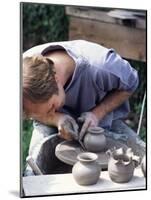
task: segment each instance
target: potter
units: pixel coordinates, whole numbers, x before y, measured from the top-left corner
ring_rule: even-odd
[[[89,126],[101,126],[105,128],[112,127],[112,124],[117,120],[125,119],[129,111],[128,99],[137,88],[139,79],[136,70],[125,60],[121,58],[113,48],[108,48],[92,42],[84,40],[75,40],[71,41],[61,41],[43,44],[33,47],[25,52],[24,52],[22,65],[23,71],[23,112],[26,118],[32,118],[34,123],[34,128],[29,149],[33,149],[28,154],[34,157],[36,163],[41,157],[41,165],[48,166],[45,172],[47,174],[56,169],[56,163],[47,161],[46,163],[42,163],[45,157],[45,153],[48,152],[46,156],[53,159],[56,158],[54,154],[56,145],[60,142],[60,138],[67,140],[79,140],[79,135],[81,138]],[[51,145],[49,145],[49,151],[44,148],[43,152],[37,151],[37,147],[43,138],[59,133],[58,134],[55,140],[51,138]],[[28,167],[25,174],[32,175],[33,171]],[[80,134],[78,125],[79,120],[82,124]]]
[[[84,140],[84,145],[87,150],[93,152],[100,152],[104,150],[106,145],[106,137],[104,135],[104,129],[99,127],[89,127],[85,135]]]
[[[120,148],[118,149],[108,150],[107,153],[109,155],[108,170],[109,175],[112,181],[119,183],[122,183],[129,182],[133,176],[134,170],[136,166],[140,163],[140,159],[139,157],[134,155],[130,147],[126,150],[122,149],[124,148]]]
[[[95,153],[87,152],[83,152],[85,153],[81,153],[76,157],[78,158],[78,162],[73,166],[72,171],[73,176],[76,182],[80,185],[91,185],[96,184],[100,176],[101,170],[101,168],[97,162],[98,157]]]

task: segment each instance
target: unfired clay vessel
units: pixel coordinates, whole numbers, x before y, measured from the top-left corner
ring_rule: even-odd
[[[97,162],[98,157],[95,153],[87,152],[83,152],[85,153],[81,153],[76,157],[78,158],[78,162],[73,166],[72,171],[73,176],[76,182],[80,185],[91,185],[96,184],[99,178],[101,172],[101,168]]]
[[[104,134],[104,129],[99,127],[89,127],[84,138],[84,145],[87,150],[91,152],[99,152],[103,151],[106,145],[106,138]]]
[[[141,167],[144,177],[146,177],[146,156],[144,156],[141,163]]]
[[[122,149],[124,148],[120,148],[118,149],[108,150],[107,153],[110,156],[108,164],[108,172],[110,177],[112,181],[119,183],[122,183],[129,182],[133,176],[133,173],[136,166],[140,163],[140,159],[139,157],[134,155],[130,147],[126,150]]]

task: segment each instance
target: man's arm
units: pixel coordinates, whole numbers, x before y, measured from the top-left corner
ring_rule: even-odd
[[[118,107],[129,98],[132,94],[132,92],[131,92],[116,90],[117,91],[110,92],[95,108],[88,112],[83,113],[78,119],[81,122],[83,122],[83,125],[79,134],[80,141],[84,136],[86,131],[89,126],[97,126],[99,122],[100,121],[109,113],[111,112]]]
[[[73,140],[73,139],[77,140],[78,138],[78,126],[76,122],[72,117],[68,115],[63,113],[56,112],[52,114],[47,115],[49,116],[37,118],[35,119],[49,126],[54,126],[58,128],[58,133],[61,138],[68,140]]]
[[[106,95],[97,106],[90,111],[81,114],[80,118],[79,118],[83,125],[79,134],[81,138],[82,138],[85,132],[89,126],[97,126],[98,124],[106,115],[114,110],[127,100],[136,89],[138,85],[139,80],[138,79],[138,74],[136,70],[125,60],[112,49],[107,50],[106,52],[102,52],[100,46],[96,46],[93,48],[98,50],[93,54],[89,55],[88,60],[90,64],[90,69],[94,79],[94,82],[97,86],[98,91],[95,92],[97,93],[105,95]],[[90,52],[94,52],[91,48]]]
[[[132,92],[122,91],[117,90],[115,91],[114,91],[110,93],[102,100],[100,104],[95,107],[92,111],[92,112],[97,118],[99,120],[103,119],[106,115],[114,110],[127,100],[132,94]]]

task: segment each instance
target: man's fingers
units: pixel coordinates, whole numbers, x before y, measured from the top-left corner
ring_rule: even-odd
[[[85,118],[84,117],[80,117],[76,120],[79,122],[81,122],[81,123],[85,121]]]
[[[63,137],[62,136],[64,131],[64,126],[62,125],[61,124],[58,128],[58,132],[59,136]]]
[[[79,140],[82,140],[89,126],[90,122],[91,121],[85,121],[85,123],[83,125],[81,130],[79,134]]]
[[[66,126],[66,130],[74,139],[78,139],[78,132],[77,128],[78,128],[76,125],[72,124],[72,129],[71,126]],[[74,128],[74,126],[75,126],[75,127]]]
[[[73,138],[76,140],[78,140],[78,131],[79,127],[75,124],[72,126],[74,126],[74,130],[70,132],[74,133],[73,134]]]
[[[71,139],[75,138],[73,139],[78,139],[78,132],[75,132],[73,129],[73,124],[69,123],[65,123],[67,124],[63,124],[57,129],[59,130],[59,134],[62,138],[70,140],[69,139],[71,140]]]
[[[60,123],[60,126],[59,124],[58,129],[60,133],[60,135],[64,137],[66,139],[68,137],[73,139],[78,140],[78,133],[79,127],[74,119],[68,116]]]
[[[75,120],[73,119],[69,122],[71,122],[73,127],[73,132],[74,130],[77,134],[78,132],[78,130],[79,128]]]
[[[71,135],[72,135],[75,140],[78,140],[78,130],[79,128],[75,120],[73,119],[69,119],[66,124],[66,127]]]
[[[58,128],[59,132],[60,133],[58,133],[60,137],[64,139],[69,140],[69,141],[73,139],[72,132],[71,134],[69,130],[67,129],[69,128],[64,127],[64,125],[62,125]]]

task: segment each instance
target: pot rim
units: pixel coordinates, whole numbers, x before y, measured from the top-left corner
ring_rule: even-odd
[[[79,161],[86,162],[92,162],[97,160],[98,159],[98,155],[94,153],[90,152],[84,152],[79,154],[78,154],[77,158]]]
[[[104,129],[100,127],[96,126],[97,127],[90,126],[87,131],[88,132],[89,132],[93,134],[99,134],[104,132]]]

